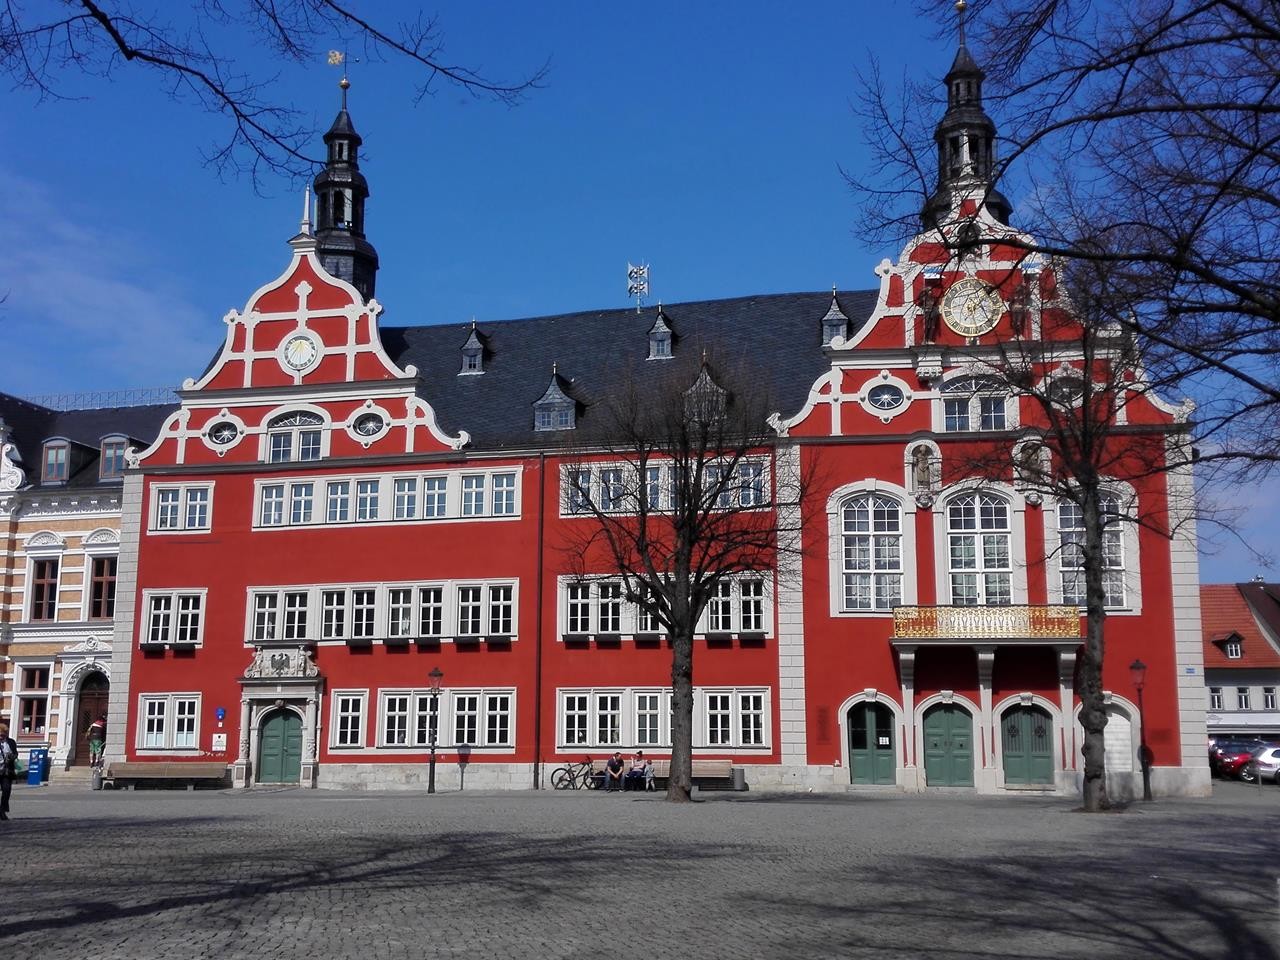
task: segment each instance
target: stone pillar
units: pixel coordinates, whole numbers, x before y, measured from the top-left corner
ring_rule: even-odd
[[[237,736],[238,740],[238,749],[237,758],[233,766],[233,785],[237,787],[248,787],[250,782],[250,735],[251,713],[250,700],[246,697],[241,698],[240,723]]]
[[[319,760],[318,739],[318,708],[317,699],[313,696],[307,698],[305,707],[303,757],[300,773],[300,785],[315,788]]]
[[[905,761],[898,771],[898,786],[904,790],[914,792],[921,790],[924,784],[917,752],[914,698],[914,647],[898,647],[901,688],[902,720],[900,731],[902,755]]]
[[[994,792],[999,786],[995,751],[996,743],[991,684],[995,652],[995,646],[983,646],[975,647],[977,658],[980,715],[978,719],[978,743],[981,753],[981,766],[976,769],[975,785],[978,791],[984,793]]]
[[[779,749],[782,784],[802,785],[808,777],[807,729],[805,685],[805,660],[800,505],[796,499],[798,478],[800,474],[800,451],[796,444],[787,444],[780,448],[775,460],[778,507],[779,552],[777,576],[777,613]]]
[[[143,476],[135,469],[128,472],[123,480],[121,497],[122,511],[117,571],[117,588],[111,657],[107,740],[104,750],[104,768],[112,762],[126,760],[126,737],[132,697],[130,686],[131,662],[137,648],[135,630],[137,619],[137,573],[143,492]]]
[[[1058,672],[1061,724],[1061,738],[1063,753],[1063,764],[1058,776],[1059,791],[1076,792],[1080,789],[1076,772],[1079,768],[1079,756],[1076,743],[1074,712],[1074,676],[1077,654],[1077,647],[1058,647]]]

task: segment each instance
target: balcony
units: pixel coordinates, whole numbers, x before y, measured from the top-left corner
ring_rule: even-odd
[[[1008,606],[899,606],[894,609],[894,642],[903,644],[999,641],[1022,643],[1077,641],[1083,636],[1079,608],[1073,605],[1012,605]]]

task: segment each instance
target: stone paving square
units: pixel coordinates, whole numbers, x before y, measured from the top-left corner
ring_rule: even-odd
[[[14,788],[14,820],[0,825],[4,856],[4,906],[0,914],[0,957],[51,960],[198,958],[709,958],[1218,958],[1277,958],[1280,788],[1220,784],[1212,801],[1163,801],[1112,815],[1084,816],[1062,799],[897,794],[709,795],[706,802],[676,808],[651,795],[579,793],[342,794],[320,791],[90,792],[81,787]]]

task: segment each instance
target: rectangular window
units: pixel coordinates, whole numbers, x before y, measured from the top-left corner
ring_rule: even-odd
[[[408,741],[409,711],[409,695],[386,695],[384,699],[384,707],[383,746],[407,745]]]
[[[654,693],[636,694],[636,743],[640,746],[659,746],[660,725],[660,694]]]
[[[139,731],[140,745],[143,749],[162,749],[195,750],[199,745],[199,697],[187,695],[158,695],[142,697],[142,720]]]
[[[283,484],[271,484],[261,487],[261,498],[259,522],[261,526],[275,526],[284,524],[284,510],[285,488]]]
[[[762,746],[764,742],[764,695],[760,693],[745,693],[739,695],[740,723],[740,746]]]
[[[173,595],[158,595],[150,597],[150,604],[148,610],[148,621],[147,636],[150,644],[162,644],[168,641],[172,619]]]
[[[416,518],[417,514],[418,480],[414,478],[399,478],[394,481],[394,519],[399,520],[411,520]]]
[[[510,694],[488,694],[485,698],[485,746],[505,746],[511,744],[511,704],[512,698]]]
[[[195,644],[199,642],[202,615],[203,595],[182,594],[177,597],[177,613],[176,628],[173,641],[178,644]]]
[[[1209,709],[1215,711],[1219,711],[1223,710],[1223,695],[1222,688],[1218,687],[1209,687]]]
[[[206,487],[191,487],[185,489],[185,529],[191,530],[208,529],[210,525],[209,510],[210,490]]]
[[[637,632],[642,633],[658,633],[662,631],[662,625],[656,613],[651,606],[640,604],[637,609]],[[646,591],[646,596],[652,596]]]
[[[377,590],[368,588],[352,590],[351,621],[352,628],[351,633],[352,638],[368,639],[375,635],[377,609],[376,604]]]
[[[755,462],[742,462],[738,466],[739,482],[738,500],[741,507],[752,507],[759,506],[765,503],[765,494],[763,482],[763,465]]]
[[[20,737],[43,737],[47,732],[50,685],[50,667],[22,667],[20,672],[18,706],[19,724],[17,732]]]
[[[653,512],[661,511],[663,503],[662,489],[662,468],[654,466],[647,466],[645,470],[646,503],[648,511]]]
[[[172,701],[174,709],[173,741],[172,745],[176,748],[183,748],[190,749],[196,747],[197,743],[196,735],[197,725],[197,700],[192,698],[177,698]]]
[[[1250,689],[1247,687],[1236,687],[1237,703],[1237,710],[1247,711],[1251,709],[1250,702]]]
[[[584,695],[566,695],[564,702],[564,716],[565,720],[564,741],[567,745],[585,745],[589,743],[588,734],[588,697]]]
[[[622,605],[621,598],[621,584],[616,582],[603,582],[598,585],[598,622],[597,632],[603,634],[620,634],[622,629],[621,616]]]
[[[68,475],[68,445],[64,443],[51,443],[45,445],[42,478],[43,482],[50,483],[66,482]]]
[[[313,461],[321,459],[321,442],[322,432],[318,430],[301,430],[299,434],[299,461]]]
[[[92,560],[89,617],[96,620],[108,620],[113,618],[116,592],[116,582],[118,561],[116,557],[94,557]]]
[[[1263,710],[1273,711],[1277,709],[1276,687],[1263,687]]]
[[[571,634],[586,634],[591,632],[591,585],[586,582],[576,582],[569,584],[567,590],[567,632]]]
[[[420,746],[429,746],[437,742],[439,721],[438,714],[439,702],[438,697],[425,694],[421,694],[416,697],[415,720],[415,743]]]
[[[395,638],[406,638],[413,636],[413,592],[411,588],[393,588],[388,590],[388,636]]]
[[[1005,410],[1005,401],[1003,397],[995,397],[981,396],[979,400],[981,430],[1004,430],[1006,425]]]
[[[621,468],[605,468],[600,471],[600,481],[599,504],[601,511],[619,511],[625,507],[625,491],[623,479],[623,472]]]
[[[329,523],[345,523],[350,521],[350,481],[337,481],[328,483],[327,488],[327,519]]]
[[[310,482],[296,483],[290,485],[290,524],[308,524],[312,521],[314,497],[314,484]]]
[[[944,400],[944,430],[948,432],[961,431],[966,431],[970,429],[969,412],[969,397],[953,398]]]
[[[180,529],[180,490],[170,488],[156,490],[156,516],[155,529],[161,530],[172,529]]]
[[[335,701],[335,747],[363,747],[363,729],[364,696],[359,694],[337,694]]]
[[[731,632],[733,627],[732,620],[732,583],[727,580],[722,580],[715,584],[708,605],[708,631],[713,632]]]
[[[1083,543],[1085,534],[1083,509],[1073,502],[1061,502],[1057,508],[1061,543],[1059,562],[1064,603],[1084,606],[1085,593]],[[1108,607],[1123,607],[1125,602],[1124,565],[1122,534],[1119,524],[1119,503],[1113,496],[1105,496],[1100,505],[1104,514],[1103,543],[1103,583],[1105,603]]]
[[[732,719],[730,694],[725,693],[707,694],[707,744],[713,746],[729,745],[731,741]]]
[[[443,635],[444,604],[443,587],[434,586],[419,588],[419,635],[425,637],[438,637]]]
[[[485,512],[485,475],[468,475],[462,477],[462,516],[482,516]]]
[[[269,462],[274,463],[286,462],[291,461],[293,432],[270,433],[269,452]]]
[[[32,564],[32,576],[31,580],[32,596],[30,617],[32,621],[52,621],[57,619],[58,578],[59,560],[55,558],[35,559]]]
[[[253,636],[255,641],[271,641],[278,637],[279,595],[273,592],[257,594],[254,598],[254,629]]]
[[[373,521],[378,519],[379,480],[361,480],[356,482],[356,521]]]
[[[509,636],[513,634],[513,587],[509,585],[489,586],[489,635],[494,636]]]
[[[112,439],[103,441],[100,457],[100,478],[105,479],[121,478],[125,470],[125,454],[127,447],[127,441],[120,439]]]
[[[458,636],[481,636],[482,624],[482,610],[481,587],[469,585],[458,587]]]
[[[567,494],[565,499],[569,512],[573,514],[582,514],[590,511],[591,497],[591,472],[587,469],[577,469],[569,471],[567,481]]]
[[[345,590],[324,590],[322,594],[322,639],[345,639],[347,635],[346,625],[347,615],[347,594]]]
[[[479,745],[478,737],[480,696],[471,694],[459,695],[454,695],[455,745]]]
[[[513,516],[516,512],[515,485],[516,481],[516,475],[511,473],[493,475],[493,516]]]
[[[447,516],[447,477],[426,477],[424,481],[423,504],[425,517],[429,519]]]
[[[284,640],[303,640],[308,639],[308,620],[309,594],[305,591],[289,591],[284,594]]]
[[[167,711],[167,700],[157,700],[145,700],[145,720],[143,746],[149,748],[163,748],[165,744],[165,722]]]
[[[622,698],[620,694],[597,694],[596,699],[596,743],[600,745],[612,746],[621,744]]]
[[[741,580],[739,584],[740,590],[741,631],[747,633],[764,632],[763,580]]]

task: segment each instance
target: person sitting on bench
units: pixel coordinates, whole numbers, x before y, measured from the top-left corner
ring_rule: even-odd
[[[624,768],[624,762],[620,751],[616,751],[605,764],[605,791],[621,790],[623,786]]]
[[[644,788],[650,763],[644,758],[643,751],[638,750],[632,760],[624,781],[624,789],[630,788],[638,790]]]

